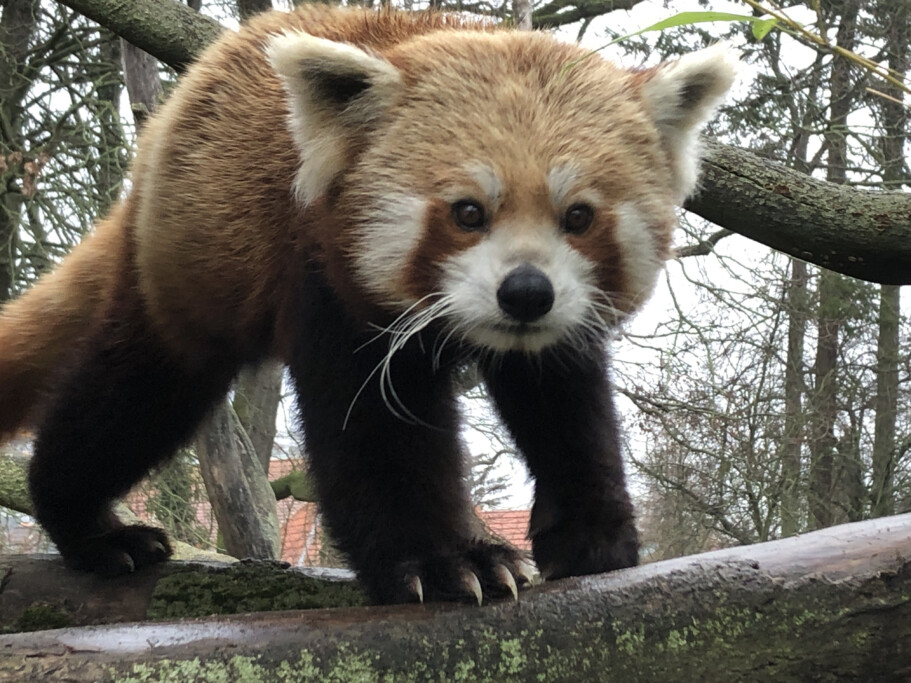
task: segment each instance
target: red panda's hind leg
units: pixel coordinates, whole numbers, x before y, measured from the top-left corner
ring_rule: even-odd
[[[150,469],[166,460],[189,438],[215,401],[225,394],[236,367],[215,344],[214,359],[192,370],[169,353],[147,320],[134,286],[122,287],[104,319],[88,337],[55,387],[49,405],[39,426],[30,471],[30,488],[36,516],[70,567],[110,575],[121,574],[168,558],[171,550],[163,531],[144,525],[125,526],[112,514],[112,501],[128,492]]]

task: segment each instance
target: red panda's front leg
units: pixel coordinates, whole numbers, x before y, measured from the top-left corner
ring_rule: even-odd
[[[545,579],[599,573],[638,564],[638,540],[631,501],[626,489],[615,414],[602,346],[594,343],[587,349],[553,348],[534,358],[522,353],[508,353],[484,368],[486,382],[501,416],[526,459],[535,481],[535,500],[529,533],[536,563]]]
[[[375,334],[351,323],[332,291],[313,275],[297,309],[298,330],[289,367],[296,386],[310,468],[316,482],[322,514],[334,542],[347,557],[373,600],[383,603],[441,600],[480,600],[484,597],[509,595],[530,571],[517,551],[479,536],[468,499],[458,436],[459,421],[449,369],[434,368],[430,342],[424,351],[417,342],[393,355],[388,377],[383,380],[380,366],[388,349],[388,337],[369,342]]]

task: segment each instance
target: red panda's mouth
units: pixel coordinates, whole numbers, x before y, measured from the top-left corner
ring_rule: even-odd
[[[542,332],[545,328],[541,325],[529,323],[512,323],[501,322],[490,325],[491,329],[497,332],[519,336],[525,336]]]

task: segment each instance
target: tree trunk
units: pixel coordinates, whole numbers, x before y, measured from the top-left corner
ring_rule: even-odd
[[[880,292],[876,369],[877,383],[876,387],[874,439],[872,457],[872,483],[870,493],[871,515],[875,517],[893,514],[895,505],[893,488],[898,389],[899,354],[900,290],[898,286],[882,285]],[[878,98],[884,132],[880,142],[882,154],[883,179],[887,187],[898,187],[909,181],[906,171],[904,148],[908,138],[908,110],[903,103],[905,94],[902,89],[890,83],[883,83],[880,88],[888,97]],[[904,75],[911,69],[911,9],[905,0],[884,0],[878,4],[876,12],[880,21],[886,28],[885,52],[889,68]]]
[[[530,0],[513,0],[513,19],[515,27],[520,30],[532,30],[532,4]]]
[[[248,435],[255,454],[262,466],[262,472],[268,474],[276,431],[277,412],[280,401],[284,366],[280,363],[273,361],[266,361],[259,365],[244,367],[236,380],[233,406],[242,427]]]
[[[810,480],[810,509],[813,527],[820,528],[834,524],[836,519],[835,491],[836,479],[836,439],[834,430],[837,413],[839,336],[843,313],[844,285],[841,275],[824,269],[820,275],[818,292],[819,304],[814,396],[811,402],[812,440],[810,444],[811,455]],[[850,77],[851,62],[837,55],[833,60],[830,82],[830,115],[826,137],[828,151],[827,168],[827,181],[836,185],[845,185],[847,174],[847,143],[845,135],[853,100],[853,93]],[[836,40],[838,46],[850,51],[854,49],[859,0],[846,0],[843,4]]]
[[[16,266],[13,257],[17,250],[18,233],[23,196],[20,178],[23,172],[24,152],[21,134],[23,103],[30,80],[26,74],[26,59],[29,53],[29,43],[36,28],[39,0],[9,0],[4,3],[0,24],[0,120],[3,124],[0,128],[0,304],[10,299],[14,291]]]
[[[127,146],[119,112],[121,95],[123,90],[121,40],[111,32],[103,28],[99,30],[100,47],[97,65],[102,68],[96,86],[100,106],[97,119],[101,129],[104,148],[98,159],[88,161],[89,169],[96,165],[95,176],[96,180],[95,189],[97,197],[94,203],[97,218],[105,216],[120,197],[127,161]]]
[[[134,121],[137,128],[141,128],[147,118],[156,108],[161,98],[162,88],[158,70],[158,62],[156,58],[125,40],[121,39],[124,78],[127,89]]]
[[[819,308],[817,326],[817,344],[815,358],[815,385],[809,403],[810,435],[810,459],[808,493],[811,528],[819,529],[832,525],[836,517],[833,502],[835,471],[835,449],[837,441],[834,432],[834,428],[837,411],[837,387],[838,339],[840,324],[840,305],[842,294],[839,274],[823,269],[819,279]]]
[[[882,285],[880,292],[876,370],[876,386],[874,436],[872,455],[872,483],[870,493],[871,515],[876,517],[894,514],[894,498],[893,485],[898,386],[900,287],[892,285]]]
[[[274,559],[280,555],[280,530],[276,510],[275,497],[248,438],[229,403],[223,400],[202,426],[196,440],[197,453],[203,478],[226,552],[237,558]]]
[[[804,340],[808,314],[808,297],[807,292],[808,272],[807,263],[793,257],[790,261],[791,273],[787,291],[788,341],[785,375],[785,426],[781,450],[782,474],[781,515],[781,530],[784,537],[793,536],[802,529],[803,489],[801,482],[802,449],[805,420],[802,402],[804,390],[803,368]]]
[[[911,675],[911,514],[834,528],[793,538],[673,560],[602,575],[557,581],[523,591],[517,603],[507,600],[483,607],[438,605],[323,610],[62,629],[0,636],[0,680],[124,681],[203,680],[347,680],[596,681],[773,681],[780,683],[814,680],[904,681]],[[196,606],[196,614],[223,612],[225,603],[237,602],[238,585],[265,599],[256,606],[299,604],[302,589],[281,582],[267,565],[265,580],[242,563],[219,580],[210,568],[186,567],[175,580],[155,579],[174,572],[172,563],[109,582],[64,572],[57,562],[17,569],[7,563],[0,601],[0,614],[26,602],[30,584],[40,584],[39,595],[56,585],[64,589],[75,577],[85,588],[56,604],[92,606],[106,593],[120,605],[145,600],[159,617],[173,614],[171,603]],[[69,615],[51,607],[42,611],[58,627]]]

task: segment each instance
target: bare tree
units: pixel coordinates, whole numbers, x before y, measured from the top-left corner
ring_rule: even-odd
[[[901,305],[900,287],[893,285],[881,285],[880,291],[876,371],[877,382],[875,431],[872,453],[872,479],[870,495],[873,517],[894,514],[894,483],[899,377],[899,328]],[[904,149],[908,139],[908,111],[903,101],[905,93],[893,83],[885,82],[879,88],[885,96],[876,98],[883,132],[880,139],[883,180],[887,187],[897,187],[911,180],[905,159]],[[906,74],[911,68],[911,14],[908,3],[882,0],[876,6],[876,15],[884,29],[886,39],[884,47],[888,65],[895,73]]]

